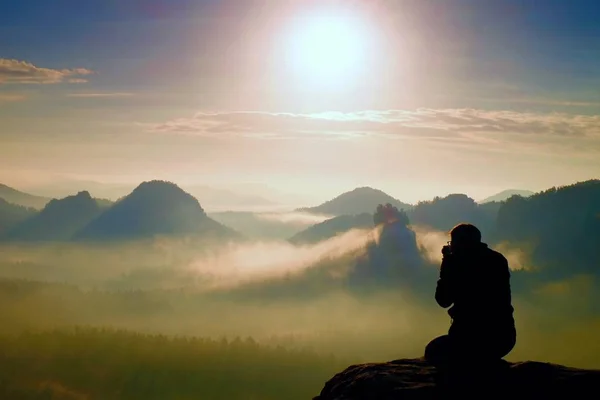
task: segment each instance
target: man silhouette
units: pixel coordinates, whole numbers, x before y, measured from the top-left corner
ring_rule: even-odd
[[[434,365],[445,365],[458,363],[489,362],[498,361],[511,352],[516,343],[516,332],[511,301],[510,274],[508,263],[503,255],[489,248],[487,244],[481,242],[481,232],[472,224],[459,224],[450,231],[451,242],[442,249],[443,257],[435,294],[436,301],[443,308],[451,307],[448,311],[452,321],[448,334],[432,340],[426,347],[425,358]]]

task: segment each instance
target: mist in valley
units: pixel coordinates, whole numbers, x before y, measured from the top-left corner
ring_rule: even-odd
[[[216,242],[186,238],[160,238],[111,244],[61,243],[4,243],[0,249],[0,318],[5,321],[0,328],[3,334],[70,328],[74,326],[108,327],[146,333],[213,338],[251,338],[267,346],[309,349],[325,355],[333,355],[347,362],[376,361],[422,356],[424,347],[430,339],[447,331],[450,320],[445,310],[436,305],[434,297],[441,247],[448,240],[445,232],[413,225],[422,257],[418,267],[421,279],[412,284],[411,278],[396,277],[392,284],[367,283],[368,290],[355,284],[356,260],[366,257],[366,246],[379,240],[381,228],[348,231],[333,238],[310,245],[294,245],[284,240],[255,240],[242,243]],[[525,250],[513,244],[503,248],[513,271],[513,300],[519,338],[509,360],[539,359],[582,367],[599,367],[600,347],[596,339],[600,331],[600,313],[591,306],[597,299],[593,278],[583,275],[558,282],[532,279],[527,272],[534,269]]]

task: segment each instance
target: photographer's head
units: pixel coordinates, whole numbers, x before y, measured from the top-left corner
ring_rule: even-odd
[[[479,229],[471,224],[463,223],[454,227],[450,232],[451,241],[450,245],[453,253],[472,249],[478,246],[481,242],[481,233]]]

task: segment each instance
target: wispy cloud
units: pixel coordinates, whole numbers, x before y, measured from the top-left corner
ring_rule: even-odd
[[[309,226],[323,222],[334,217],[335,216],[318,215],[314,215],[309,213],[297,212],[282,212],[280,213],[257,213],[256,216],[261,219],[269,220],[292,224],[302,226]]]
[[[514,98],[492,98],[480,97],[475,100],[480,101],[502,103],[541,105],[541,106],[564,107],[572,107],[574,108],[579,107],[583,108],[600,107],[600,102],[586,101],[562,100],[543,98],[530,97]]]
[[[55,84],[64,82],[75,83],[83,83],[88,81],[80,77],[95,73],[88,69],[83,68],[65,69],[55,69],[39,67],[29,62],[12,59],[6,59],[0,58],[0,84]]]
[[[66,95],[67,97],[84,98],[106,98],[123,97],[127,97],[134,96],[134,94],[133,93],[121,92],[114,92],[110,93],[70,93]]]
[[[531,135],[554,137],[600,137],[600,116],[559,113],[530,113],[500,110],[496,111],[473,109],[430,109],[423,108],[414,110],[370,110],[351,113],[331,112],[308,114],[246,112],[199,113],[191,118],[182,118],[159,124],[146,125],[156,132],[190,134],[219,137],[234,135],[261,138],[300,137],[363,136],[376,135],[386,137],[436,138],[444,139],[455,138],[464,138],[473,139],[475,135],[481,136],[502,134]]]

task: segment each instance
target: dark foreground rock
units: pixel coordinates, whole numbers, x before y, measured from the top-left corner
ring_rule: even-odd
[[[541,398],[547,396],[568,396],[569,400],[592,398],[598,395],[600,388],[600,370],[588,370],[572,368],[560,365],[531,361],[514,363],[502,362],[493,366],[482,366],[474,363],[462,368],[453,368],[446,371],[438,370],[422,359],[404,359],[383,363],[371,363],[351,366],[336,375],[326,383],[320,394],[312,400],[366,400],[439,399],[471,394],[479,398],[502,398],[498,396]]]

